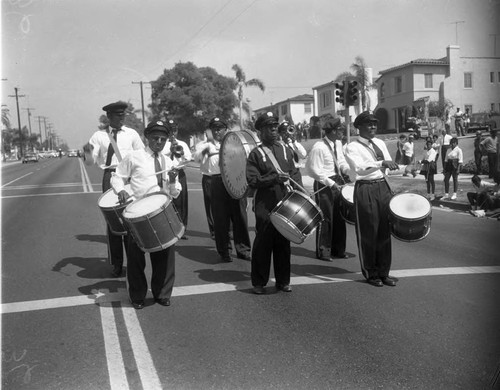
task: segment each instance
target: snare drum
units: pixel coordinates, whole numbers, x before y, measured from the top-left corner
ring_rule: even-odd
[[[312,199],[307,195],[298,191],[291,191],[275,206],[270,215],[270,220],[278,231],[286,238],[292,242],[300,244],[313,233],[316,228],[323,220],[323,215],[320,209]]]
[[[127,231],[122,219],[122,214],[127,205],[131,203],[133,199],[130,199],[130,201],[124,204],[120,204],[118,198],[113,189],[109,189],[103,194],[102,194],[98,200],[98,205],[104,217],[106,222],[110,229],[113,234],[118,235],[126,235]],[[130,194],[131,192],[130,185],[126,185],[125,190]]]
[[[135,201],[127,206],[123,213],[123,217],[127,224],[139,248],[146,252],[156,252],[168,248],[177,242],[184,234],[185,228],[181,221],[180,217],[171,200],[166,194],[160,193],[153,193]]]
[[[220,170],[224,186],[232,198],[236,199],[240,199],[248,195],[249,188],[246,178],[246,165],[248,156],[253,149],[261,143],[257,136],[251,131],[242,130],[240,131],[230,131],[226,133],[221,143],[220,154]]]
[[[349,183],[342,187],[341,191],[340,208],[340,213],[343,218],[347,223],[351,224],[355,224],[356,220],[354,202],[354,183]]]
[[[423,239],[429,234],[431,225],[431,203],[423,196],[418,194],[408,193],[396,194],[390,201],[389,206],[390,211],[391,231],[392,235],[396,238],[403,241],[410,242],[418,241]]]

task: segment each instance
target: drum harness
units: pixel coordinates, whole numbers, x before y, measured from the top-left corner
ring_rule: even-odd
[[[343,176],[340,168],[338,165],[336,151],[334,151],[331,145],[328,141],[326,137],[324,138],[323,139],[324,143],[326,144],[330,151],[332,155],[335,167],[336,173],[341,179],[343,183],[342,185],[343,185],[347,184]]]

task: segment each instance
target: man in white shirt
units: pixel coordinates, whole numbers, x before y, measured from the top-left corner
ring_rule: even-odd
[[[120,101],[106,105],[102,108],[106,113],[109,122],[108,126],[95,132],[90,139],[88,144],[84,148],[86,156],[85,160],[87,164],[95,163],[103,170],[102,189],[103,193],[107,191],[111,188],[110,181],[111,176],[121,159],[134,150],[142,150],[144,145],[137,131],[123,125],[128,105],[126,102]],[[127,248],[127,235],[122,236],[113,234],[107,225],[108,251],[108,259],[113,268],[112,275],[119,278],[122,274],[124,259],[124,247]],[[113,143],[114,142],[118,150],[115,150]]]
[[[378,287],[385,285],[396,286],[396,280],[389,276],[392,259],[391,234],[389,215],[389,203],[392,197],[392,192],[386,180],[382,170],[398,170],[398,165],[392,160],[385,143],[376,137],[378,119],[368,112],[363,112],[357,116],[354,122],[354,126],[359,129],[359,139],[349,143],[346,149],[346,159],[355,177],[354,201],[356,217],[356,234],[362,273],[369,284]]]
[[[183,166],[192,160],[192,156],[191,151],[187,143],[177,138],[178,134],[178,124],[170,118],[166,123],[172,133],[164,148],[163,153],[174,162],[174,166]],[[174,200],[174,204],[180,215],[183,223],[187,230],[188,218],[188,191],[186,174],[183,168],[178,169],[178,179],[181,184],[182,188],[181,194],[176,198]],[[186,240],[188,236],[184,235],[182,239]]]
[[[137,199],[141,199],[148,194],[159,192],[165,193],[172,198],[178,197],[181,189],[180,184],[176,178],[177,174],[172,161],[164,157],[161,152],[167,141],[170,131],[163,122],[157,121],[149,124],[143,132],[148,142],[148,147],[130,153],[121,161],[111,179],[111,184],[119,199],[120,203],[125,203],[131,195]],[[155,301],[163,306],[169,306],[175,277],[175,246],[173,245],[165,249],[150,253],[152,269],[151,290]],[[142,309],[145,304],[145,299],[148,289],[145,273],[145,254],[136,243],[135,239],[131,236],[128,241],[127,285],[130,299],[134,309]],[[129,194],[125,190],[125,185],[129,181],[133,194]]]
[[[235,199],[230,196],[225,187],[221,175],[219,163],[219,157],[220,143],[227,130],[227,126],[220,118],[216,117],[209,122],[207,135],[207,141],[201,142],[197,145],[194,155],[194,161],[201,163],[200,168],[203,174],[202,185],[205,197],[209,198],[211,216],[212,218],[217,251],[224,262],[231,262],[232,258],[230,254],[230,226],[232,220],[234,245],[237,253],[237,257],[242,259],[251,260],[251,247],[248,229],[247,202],[247,198]],[[207,211],[207,219],[210,218]]]
[[[314,180],[313,188],[315,193],[315,199],[323,213],[324,220],[317,229],[316,236],[316,258],[332,262],[332,257],[341,258],[347,258],[346,249],[346,224],[340,212],[341,196],[341,186],[345,185],[349,174],[349,166],[345,159],[341,140],[345,129],[338,117],[327,121],[323,126],[325,137],[313,145],[306,162],[306,169],[308,173]]]
[[[403,150],[404,156],[403,165],[412,165],[414,161],[414,137],[413,135],[409,135],[408,140],[403,146]],[[403,176],[408,176],[408,174],[404,172]]]

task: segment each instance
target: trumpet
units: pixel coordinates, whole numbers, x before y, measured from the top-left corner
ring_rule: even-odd
[[[295,133],[296,129],[295,126],[291,125],[293,126],[289,126],[283,134],[283,140],[288,143],[289,142],[294,142],[295,140]]]
[[[184,150],[182,146],[182,145],[179,144],[175,138],[172,138],[171,141],[171,145],[170,150],[172,155],[178,158],[182,157],[184,154]]]

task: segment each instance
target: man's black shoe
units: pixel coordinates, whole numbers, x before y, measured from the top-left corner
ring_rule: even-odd
[[[132,307],[133,305],[134,309],[139,310],[144,308],[144,301],[140,301],[136,302],[132,302]]]
[[[228,254],[226,255],[221,256],[222,261],[225,262],[233,262],[233,261],[232,257]]]
[[[342,259],[346,259],[350,257],[344,252],[345,253],[343,253],[336,255],[332,256],[335,258]]]
[[[236,256],[240,259],[241,259],[249,261],[251,260],[251,256],[250,253],[241,253]]]
[[[368,283],[374,286],[379,287],[383,287],[383,283],[381,279],[377,278],[369,278],[368,280],[367,278],[367,283]]]
[[[292,290],[292,288],[287,284],[283,285],[277,284],[276,287],[277,289],[282,291],[285,292],[291,292]]]
[[[253,289],[254,294],[259,294],[257,295],[265,294],[265,288],[262,286],[254,286]]]
[[[156,301],[155,302],[163,306],[170,306],[170,299],[168,298],[158,298],[154,300]]]
[[[389,277],[382,277],[381,279],[382,283],[388,286],[396,286],[396,281],[393,279]]]
[[[122,276],[122,272],[123,270],[122,266],[119,266],[115,265],[111,274],[112,274],[113,277],[120,277]]]

